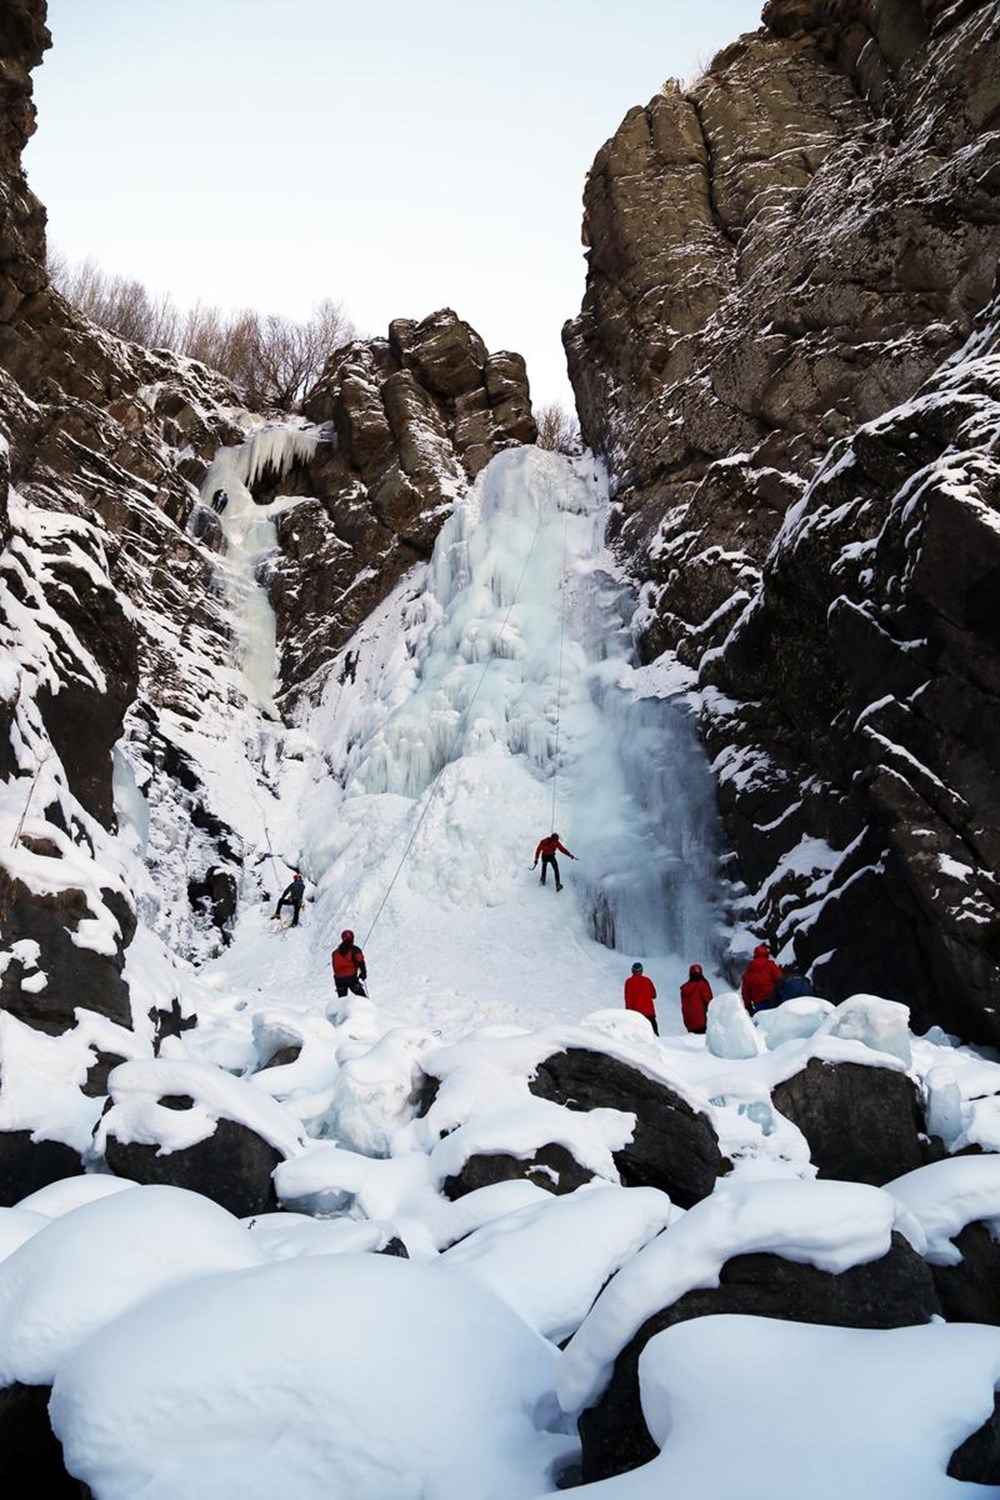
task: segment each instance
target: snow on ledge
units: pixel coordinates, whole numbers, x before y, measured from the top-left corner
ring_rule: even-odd
[[[961,1253],[951,1240],[972,1221],[983,1221],[994,1228],[1000,1228],[1000,1155],[955,1157],[925,1165],[886,1184],[883,1190],[897,1199],[920,1224],[927,1237],[926,1259],[932,1264],[957,1266],[962,1260]]]
[[[94,1144],[102,1153],[109,1133],[124,1143],[156,1144],[159,1155],[190,1147],[213,1134],[218,1118],[225,1118],[258,1134],[286,1159],[302,1150],[303,1138],[299,1121],[291,1112],[252,1085],[208,1063],[158,1058],[127,1062],[114,1069],[109,1077],[109,1091],[114,1104],[102,1118]],[[187,1096],[195,1101],[191,1109],[176,1110],[160,1106],[158,1100],[165,1096]]]

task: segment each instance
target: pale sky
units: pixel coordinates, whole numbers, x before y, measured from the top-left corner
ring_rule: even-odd
[[[31,186],[48,208],[50,244],[71,260],[91,258],[187,305],[196,301],[302,317],[324,296],[342,301],[362,334],[384,334],[392,317],[420,318],[446,304],[475,326],[491,349],[516,349],[526,356],[534,401],[571,400],[560,339],[561,324],[580,309],[585,270],[580,234],[583,181],[595,154],[633,105],[647,103],[668,77],[690,78],[724,45],[759,24],[760,0],[497,0],[350,0],[48,0],[53,47],[33,77],[40,124],[24,158]]]

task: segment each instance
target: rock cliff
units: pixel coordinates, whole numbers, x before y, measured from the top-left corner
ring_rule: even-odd
[[[426,556],[455,495],[501,447],[535,438],[524,362],[517,354],[489,354],[476,333],[449,310],[392,325],[388,336],[335,352],[305,404],[306,418],[247,412],[229,382],[193,361],[131,345],[87,323],[50,287],[45,268],[45,213],[25,182],[20,154],[35,125],[30,76],[49,43],[43,0],[14,0],[0,19],[0,604],[0,798],[18,836],[0,859],[0,918],[8,951],[0,965],[0,1009],[54,1035],[74,1025],[82,1007],[126,1028],[152,1011],[168,1028],[182,1023],[166,960],[163,992],[130,994],[126,960],[138,925],[183,959],[205,957],[226,940],[241,881],[264,878],[245,868],[253,836],[270,847],[269,835],[239,825],[223,779],[208,776],[205,762],[243,763],[250,799],[263,808],[269,772],[253,761],[281,755],[281,723],[264,751],[238,658],[233,592],[218,519],[201,496],[220,453],[250,454],[249,493],[262,505],[282,495],[276,546],[258,570],[277,616],[277,695],[285,711],[418,556]],[[145,872],[138,881],[129,849]],[[312,435],[297,449],[294,433]]]
[[[909,1001],[921,1025],[936,1019],[968,1036],[1000,1042],[1000,927],[993,834],[999,815],[997,626],[986,600],[995,581],[998,496],[995,271],[1000,238],[1000,8],[994,3],[877,4],[868,0],[771,0],[759,31],[728,47],[689,90],[670,84],[644,109],[634,109],[598,154],[586,185],[584,221],[589,267],[583,310],[563,333],[586,440],[607,455],[616,487],[615,543],[644,590],[640,626],[647,657],[670,650],[697,675],[704,733],[715,758],[723,810],[747,894],[741,912],[748,924],[812,968],[819,988],[834,998],[859,985]]]

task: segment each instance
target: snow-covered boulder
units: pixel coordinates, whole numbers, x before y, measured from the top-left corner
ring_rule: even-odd
[[[636,1122],[629,1139],[614,1151],[614,1162],[623,1185],[657,1187],[683,1208],[710,1194],[724,1166],[715,1131],[708,1117],[663,1080],[608,1053],[575,1046],[547,1056],[537,1067],[529,1086],[533,1094],[576,1111],[614,1109],[633,1114]]]
[[[266,1258],[249,1233],[224,1210],[198,1195],[166,1187],[138,1187],[93,1201],[53,1221],[33,1235],[0,1264],[0,1387],[19,1381],[28,1385],[49,1385],[61,1363],[96,1330],[156,1291],[202,1276],[260,1265]]]
[[[579,1325],[608,1279],[639,1249],[681,1213],[664,1194],[653,1188],[622,1189],[606,1183],[515,1211],[470,1234],[442,1255],[439,1265],[458,1271],[490,1289],[512,1307],[528,1325],[557,1343],[565,1340]]]
[[[469,1500],[524,1500],[551,1491],[553,1472],[575,1452],[575,1439],[545,1431],[558,1352],[493,1295],[458,1275],[386,1256],[333,1255],[283,1261],[248,1273],[211,1277],[151,1299],[97,1333],[59,1370],[50,1411],[71,1471],[107,1500],[176,1500],[180,1496],[240,1496],[242,1500],[288,1495],[300,1500]]]
[[[886,1190],[898,1199],[920,1223],[929,1240],[926,1253],[946,1320],[1000,1325],[1000,1245],[996,1236],[1000,1228],[1000,1156],[976,1154],[937,1161],[886,1184]]]
[[[301,1126],[288,1110],[250,1083],[231,1076],[210,1064],[160,1058],[124,1064],[112,1072],[109,1082],[113,1104],[101,1121],[94,1141],[112,1172],[140,1183],[172,1185],[200,1192],[240,1218],[278,1208],[272,1177],[275,1167],[301,1147]]]
[[[608,1284],[565,1352],[556,1389],[566,1412],[579,1412],[585,1483],[637,1467],[655,1457],[657,1448],[643,1420],[639,1389],[639,1358],[652,1336],[675,1324],[720,1313],[738,1313],[799,1322],[858,1328],[890,1328],[922,1323],[940,1311],[929,1268],[904,1234],[925,1245],[921,1227],[894,1198],[866,1185],[796,1180],[723,1185],[639,1251]]]
[[[1000,1334],[996,1329],[929,1324],[885,1330],[817,1327],[750,1317],[707,1317],[668,1329],[649,1342],[639,1364],[643,1411],[659,1455],[640,1473],[599,1486],[600,1500],[656,1500],[711,1496],[715,1500],[742,1500],[751,1495],[777,1500],[842,1500],[847,1496],[947,1500],[993,1494],[1000,1474],[992,1419],[979,1426],[994,1407],[994,1385],[1000,1375]]]
[[[804,1069],[775,1087],[772,1093],[773,1106],[800,1129],[809,1144],[810,1155],[820,1177],[882,1185],[925,1164],[921,1138],[924,1127],[917,1090],[908,1075],[896,1069],[846,1061],[833,1064],[812,1057]]]

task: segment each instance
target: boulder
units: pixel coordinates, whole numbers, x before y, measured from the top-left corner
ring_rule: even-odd
[[[79,1152],[58,1141],[34,1140],[30,1130],[0,1131],[0,1206],[8,1207],[13,1206],[32,1193],[54,1182],[83,1174],[83,1165]]]
[[[611,1380],[597,1404],[581,1413],[580,1424],[584,1484],[640,1467],[659,1453],[642,1416],[637,1365],[643,1348],[656,1333],[687,1319],[721,1313],[747,1314],[804,1323],[873,1329],[903,1327],[925,1322],[940,1312],[929,1267],[897,1233],[886,1256],[835,1275],[769,1254],[739,1255],[724,1263],[718,1287],[693,1290],[646,1321],[617,1357]],[[751,1393],[752,1399],[766,1399],[766,1392]]]
[[[954,1265],[933,1265],[931,1269],[944,1317],[951,1322],[968,1322],[1000,1325],[1000,1246],[984,1223],[973,1222],[966,1225],[954,1238],[953,1242],[962,1255],[961,1263]]]
[[[184,1188],[206,1196],[239,1218],[278,1210],[278,1205],[271,1174],[284,1157],[247,1126],[220,1117],[212,1135],[185,1149],[160,1154],[154,1145],[121,1142],[109,1132],[104,1153],[108,1167],[114,1173],[140,1184],[162,1184]]]
[[[905,1073],[854,1063],[832,1064],[813,1058],[801,1072],[772,1090],[773,1106],[803,1132],[819,1177],[881,1186],[925,1164],[926,1156],[920,1139],[924,1126],[916,1087]]]
[[[521,1158],[504,1153],[470,1155],[460,1172],[443,1180],[442,1189],[448,1199],[453,1201],[480,1188],[511,1180],[525,1179],[557,1195],[570,1193],[592,1179],[593,1173],[581,1166],[564,1146],[552,1143],[540,1148],[529,1157]]]
[[[947,1466],[947,1474],[952,1478],[965,1483],[1000,1487],[1000,1391],[994,1395],[994,1409],[987,1421],[954,1451]]]
[[[44,1495],[55,1500],[81,1500],[81,1485],[64,1468],[62,1446],[51,1427],[48,1415],[48,1403],[52,1388],[45,1386],[27,1386],[18,1382],[0,1389],[0,1490],[12,1500],[23,1495]]]
[[[607,1108],[634,1113],[637,1120],[632,1140],[613,1156],[624,1186],[654,1186],[666,1192],[680,1207],[688,1207],[710,1194],[718,1177],[727,1168],[711,1121],[663,1083],[645,1075],[639,1069],[599,1051],[575,1047],[552,1055],[540,1064],[528,1085],[534,1095],[576,1110]]]

